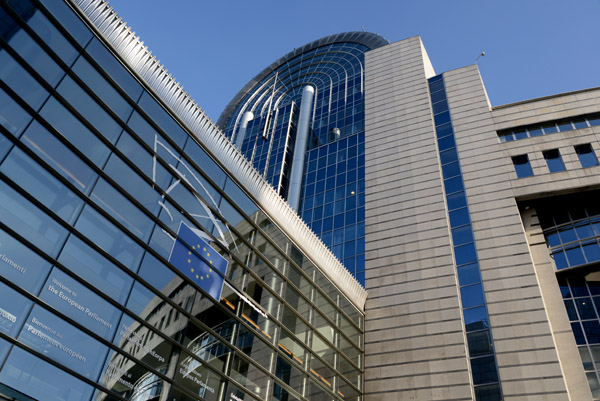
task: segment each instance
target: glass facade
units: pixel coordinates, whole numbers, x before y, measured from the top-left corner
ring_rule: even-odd
[[[469,360],[475,399],[479,401],[498,401],[502,399],[502,394],[488,312],[480,271],[479,262],[459,159],[454,136],[454,130],[448,104],[443,75],[438,75],[428,80],[430,94],[442,174],[447,212],[450,225],[452,245],[459,286],[460,300],[465,328]]]
[[[298,112],[293,113],[290,121],[288,109],[298,110],[303,87],[310,84],[316,89],[310,121],[308,148],[304,163],[300,206],[298,212],[304,220],[332,251],[360,283],[364,285],[364,175],[364,53],[374,47],[348,40],[339,40],[332,43],[312,45],[305,51],[282,62],[265,75],[235,104],[235,108],[225,119],[223,115],[219,121],[227,136],[237,141],[242,117],[246,112],[251,111],[255,117],[248,125],[241,148],[242,152],[267,179],[282,196],[286,196],[291,159],[294,149]],[[381,38],[377,37],[376,47],[387,43]]]
[[[12,399],[75,400],[360,400],[363,380],[363,316],[220,167],[203,148],[122,65],[67,4],[55,0],[13,1],[0,4],[0,394]]]

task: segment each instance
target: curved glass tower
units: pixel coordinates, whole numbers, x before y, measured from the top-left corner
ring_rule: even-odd
[[[217,123],[282,197],[286,198],[312,229],[344,264],[349,271],[364,285],[364,53],[389,43],[377,34],[362,32],[351,32],[329,36],[310,43],[289,53],[266,68],[250,81],[234,98],[223,112]]]

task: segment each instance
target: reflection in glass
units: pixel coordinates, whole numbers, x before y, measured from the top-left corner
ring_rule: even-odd
[[[38,400],[88,400],[92,394],[92,387],[66,373],[53,365],[38,358],[17,347],[14,346],[0,374],[0,382],[18,391]]]
[[[12,337],[16,337],[19,330],[22,326],[32,305],[32,302],[20,294],[4,284],[0,282],[0,331]]]

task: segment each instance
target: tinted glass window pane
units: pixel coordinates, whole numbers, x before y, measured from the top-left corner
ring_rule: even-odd
[[[562,121],[557,124],[560,131],[566,131],[573,130],[573,127],[570,121]]]
[[[592,298],[579,298],[574,300],[581,320],[590,319],[596,319],[596,313],[592,304]]]
[[[475,387],[474,392],[475,390],[476,401],[501,401],[502,399],[500,387],[497,383],[492,385],[487,385]]]
[[[97,378],[107,351],[106,347],[50,312],[36,305],[33,309],[28,320],[18,338],[22,342],[62,364],[93,380]]]
[[[40,298],[48,303],[55,308],[109,341],[112,340],[121,312],[115,308],[103,299],[57,268],[55,267],[47,281],[41,294]]]
[[[182,147],[187,136],[185,132],[175,121],[145,90],[138,104],[158,125],[179,147]]]
[[[457,145],[455,145],[454,137],[455,136],[452,135],[448,136],[438,140],[438,147],[440,152],[441,152],[448,149],[453,148]]]
[[[598,164],[598,160],[590,144],[581,145],[575,146],[575,150],[581,164],[582,168],[597,166]]]
[[[515,170],[518,178],[522,178],[526,177],[533,176],[533,171],[529,162],[528,156],[526,155],[513,156],[512,159]]]
[[[582,345],[586,344],[586,340],[583,331],[579,322],[572,322],[571,325],[573,334],[574,334],[576,341],[577,345]]]
[[[600,343],[600,323],[596,320],[591,321],[586,321],[582,322],[586,337],[589,344],[596,344]]]
[[[9,96],[4,91],[0,90],[0,124],[12,134],[18,136],[24,129],[31,119],[28,113],[22,108]],[[6,149],[8,145],[7,141],[5,145],[4,139],[0,139],[0,149]]]
[[[143,252],[142,248],[129,237],[94,210],[88,204],[84,209],[75,226],[80,232],[89,238],[108,253],[133,271],[137,271]]]
[[[2,164],[0,170],[4,173],[30,194],[40,201],[68,223],[72,223],[81,208],[83,204],[83,200],[77,196],[64,185],[36,163],[23,152],[16,147],[8,156]]]
[[[492,341],[488,330],[483,331],[471,333],[467,334],[467,337],[470,357],[488,354],[493,353]]]
[[[464,319],[467,332],[490,328],[489,327],[489,323],[488,316],[485,306],[478,307],[464,310],[463,311]]]
[[[558,129],[555,124],[551,123],[552,124],[546,124],[541,127],[546,135],[558,132]]]
[[[15,337],[22,326],[33,303],[20,294],[4,284],[0,282],[0,331],[8,336]]]
[[[448,123],[436,127],[436,132],[437,138],[442,138],[453,134],[452,124]]]
[[[0,49],[0,78],[30,106],[37,111],[48,96],[48,92],[4,50]]]
[[[102,208],[133,234],[144,240],[148,239],[154,224],[150,219],[128,200],[117,190],[101,178],[98,181],[90,197]]]
[[[71,235],[60,255],[58,260],[78,275],[110,297],[122,304],[125,302],[132,284],[133,279],[123,271],[75,237]]]
[[[28,353],[17,347],[14,347],[7,360],[0,374],[0,382],[17,390],[22,393],[39,400],[86,400],[90,398],[92,394],[92,387],[66,373],[53,365],[38,358]]]
[[[577,313],[574,305],[573,300],[567,300],[569,299],[565,300],[564,301],[565,307],[567,311],[568,317],[569,315],[569,320],[573,321],[578,319]]]
[[[77,58],[78,54],[73,46],[67,41],[58,30],[40,11],[36,11],[33,15],[27,22],[28,24],[44,41],[67,65],[71,65],[73,61]]]
[[[74,65],[72,69],[86,84],[94,92],[99,96],[101,100],[119,116],[123,121],[127,121],[127,119],[131,113],[132,108],[122,96],[84,59],[81,56]]]
[[[87,28],[70,8],[65,3],[61,3],[50,0],[41,0],[41,2],[63,26],[64,26],[80,45],[84,46],[92,36],[91,32]]]
[[[588,123],[589,121],[590,126],[595,126],[600,125],[600,117],[596,117],[598,116],[594,117],[588,118]]]
[[[8,39],[8,42],[13,49],[45,79],[51,86],[55,86],[64,74],[64,72],[24,30],[20,30]]]
[[[460,291],[461,293],[461,300],[463,308],[468,308],[476,306],[483,305],[485,302],[482,286],[479,284],[464,287],[461,287]]]
[[[455,148],[440,152],[440,156],[441,164],[444,164],[456,161],[458,160],[458,156],[457,155],[456,150]]]
[[[521,130],[516,130],[512,133],[515,135],[516,140],[518,140],[523,139],[528,137],[527,132],[527,130],[523,129],[519,129]]]
[[[444,100],[433,104],[432,107],[433,113],[434,115],[438,114],[442,112],[448,111],[448,106],[447,101]]]
[[[72,114],[54,98],[50,98],[45,104],[40,113],[54,128],[94,163],[100,166],[104,164],[109,154],[109,149],[87,128]]]
[[[119,85],[134,101],[137,101],[142,92],[142,87],[116,58],[102,45],[98,39],[93,38],[86,48],[86,51],[93,56],[94,60],[99,63],[102,67]]]
[[[563,163],[558,149],[554,149],[543,152],[544,160],[545,158],[550,173],[564,171],[565,167]]]
[[[588,263],[600,260],[600,247],[597,242],[589,242],[591,243],[586,243],[582,244],[583,251]]]
[[[70,77],[66,77],[60,84],[57,89],[60,94],[90,123],[111,142],[115,143],[118,135],[122,130],[120,126],[111,118],[107,112],[103,109],[77,84]]]
[[[583,264],[587,263],[586,262],[586,261],[581,248],[578,246],[575,247],[566,249],[565,251],[566,255],[568,261],[570,266],[575,266]]]
[[[479,269],[479,266],[477,263],[465,265],[457,267],[459,282],[460,286],[477,283],[481,281]]]
[[[66,237],[67,233],[64,228],[4,183],[0,181],[0,220],[5,224],[30,241],[51,256],[55,256],[61,247]]]
[[[449,211],[450,210],[458,209],[467,206],[466,197],[464,191],[462,191],[457,193],[451,194],[446,196],[446,200]]]
[[[456,227],[464,225],[469,223],[470,222],[468,209],[466,208],[461,208],[463,209],[459,209],[452,211],[449,212],[449,215],[451,227]]]
[[[21,140],[41,158],[80,190],[87,194],[91,188],[91,184],[95,181],[96,175],[93,171],[56,138],[40,125],[36,122],[33,122],[24,134]]]
[[[464,190],[463,182],[461,176],[456,176],[456,177],[444,180],[445,191],[447,195],[448,194]]]
[[[14,283],[32,293],[37,294],[51,267],[49,263],[38,255],[2,230],[0,230],[0,274]]]
[[[534,137],[543,135],[543,131],[542,131],[541,127],[536,127],[528,129],[529,135],[530,137]]]
[[[454,163],[447,164],[442,167],[442,170],[444,179],[447,179],[461,174],[461,173],[458,161]]]
[[[194,140],[188,140],[184,148],[185,152],[215,183],[221,189],[225,183],[226,176],[222,169],[217,165],[215,161],[206,154]]]
[[[461,265],[463,264],[476,262],[477,258],[477,254],[476,252],[474,243],[469,243],[469,244],[458,246],[454,248],[455,256],[457,265]]]
[[[486,383],[497,382],[498,378],[494,356],[486,356],[488,357],[473,358],[470,360],[471,364],[473,380],[474,384],[477,385]]]
[[[470,225],[466,225],[461,227],[452,229],[452,235],[453,243],[455,246],[471,242],[473,242],[473,234]]]

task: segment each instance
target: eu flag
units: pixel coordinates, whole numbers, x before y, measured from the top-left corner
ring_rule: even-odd
[[[173,245],[169,259],[169,262],[193,281],[210,295],[218,301],[220,300],[222,290],[228,262],[203,239],[185,224],[181,221],[178,231],[176,240]]]

